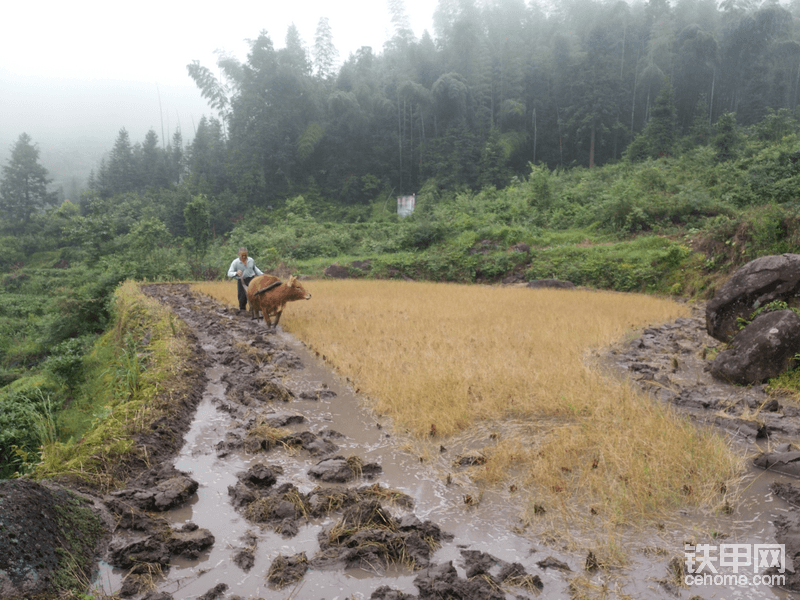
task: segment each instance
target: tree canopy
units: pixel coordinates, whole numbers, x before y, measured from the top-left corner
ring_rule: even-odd
[[[0,183],[0,211],[2,212],[4,228],[10,232],[21,226],[27,226],[36,212],[56,203],[56,195],[46,190],[50,181],[47,170],[39,162],[40,152],[28,134],[22,133],[12,148],[9,160],[2,168],[2,179]]]

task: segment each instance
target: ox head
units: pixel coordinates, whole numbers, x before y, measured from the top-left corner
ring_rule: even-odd
[[[290,288],[291,298],[296,300],[303,299],[307,300],[311,298],[311,294],[305,290],[295,276],[290,276],[286,284]]]

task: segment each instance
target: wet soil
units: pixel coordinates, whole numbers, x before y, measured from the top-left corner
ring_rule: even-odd
[[[604,568],[595,557],[593,537],[565,529],[557,532],[521,527],[518,516],[525,491],[477,490],[469,482],[470,454],[450,443],[439,459],[455,477],[444,477],[436,464],[422,461],[414,442],[370,410],[353,388],[280,328],[270,331],[247,315],[190,292],[187,285],[150,285],[144,291],[168,305],[193,329],[196,341],[198,395],[176,399],[175,432],[184,442],[177,454],[155,433],[148,442],[163,448],[157,466],[133,472],[127,488],[103,498],[117,525],[94,587],[129,598],[245,598],[329,600],[349,598],[404,599],[571,598],[785,598],[789,592],[768,586],[709,585],[685,588],[673,575],[684,559],[684,543],[771,543],[793,532],[792,505],[800,499],[793,476],[754,468],[731,515],[683,511],[647,530],[631,529],[622,533],[619,541],[628,557],[627,565]],[[796,405],[787,399],[768,397],[762,388],[740,388],[713,381],[705,370],[714,342],[706,335],[700,309],[691,317],[650,329],[611,348],[594,352],[593,362],[617,376],[630,377],[661,401],[671,403],[707,426],[724,428],[741,452],[788,450],[799,429]],[[795,462],[784,452],[781,465]]]
[[[724,429],[736,440],[753,450],[769,450],[796,439],[800,434],[800,406],[795,398],[774,393],[768,395],[764,385],[746,386],[732,385],[711,377],[709,370],[713,358],[725,345],[708,335],[705,328],[704,309],[695,305],[691,317],[680,318],[671,323],[646,329],[630,341],[624,341],[596,356],[617,375],[628,377],[659,400],[670,403],[699,422]]]

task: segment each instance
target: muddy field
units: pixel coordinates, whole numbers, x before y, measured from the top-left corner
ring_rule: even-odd
[[[151,285],[144,291],[166,303],[193,329],[198,345],[198,396],[185,402],[174,427],[184,436],[183,449],[103,500],[117,526],[94,587],[130,598],[245,598],[329,600],[349,598],[403,599],[618,598],[784,598],[790,593],[774,587],[725,585],[682,586],[674,574],[684,559],[684,542],[770,544],[793,533],[791,503],[796,490],[793,477],[754,468],[731,515],[683,511],[647,530],[620,531],[619,540],[629,558],[626,565],[599,569],[592,551],[597,536],[567,528],[524,528],[518,519],[522,491],[478,491],[469,484],[468,461],[460,461],[458,449],[444,447],[435,465],[420,461],[412,440],[393,430],[390,423],[369,411],[355,391],[288,334],[269,331],[237,310],[190,293],[185,285]],[[712,346],[699,313],[595,353],[596,366],[634,379],[664,402],[672,402],[709,426],[724,426],[741,452],[791,450],[785,443],[797,435],[799,418],[794,404],[765,396],[762,389],[746,390],[713,382],[705,371],[704,348]]]

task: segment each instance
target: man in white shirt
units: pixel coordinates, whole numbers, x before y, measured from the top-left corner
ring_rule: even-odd
[[[240,247],[238,253],[238,257],[234,259],[229,268],[227,275],[230,278],[237,278],[237,292],[240,311],[246,310],[247,302],[247,298],[245,286],[249,285],[250,281],[258,275],[263,275],[263,273],[255,264],[254,259],[248,256],[248,251],[246,247]]]

